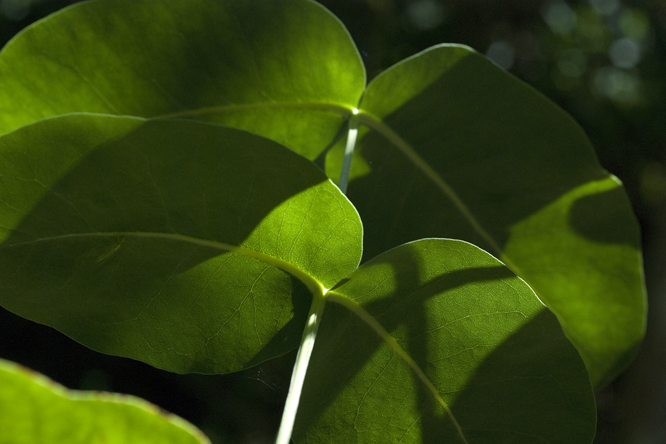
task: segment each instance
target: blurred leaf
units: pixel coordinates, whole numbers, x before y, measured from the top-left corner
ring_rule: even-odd
[[[414,242],[389,251],[364,264],[341,285],[330,292],[305,385],[302,402],[307,408],[301,409],[297,418],[296,442],[321,443],[355,442],[370,443],[400,442],[405,443],[462,442],[523,443],[546,442],[590,443],[594,437],[596,417],[594,398],[584,364],[575,349],[565,337],[556,319],[538,300],[531,289],[500,262],[487,253],[465,242],[440,239],[429,239]]]
[[[361,103],[361,121],[376,131],[364,132],[359,143],[357,164],[366,165],[366,173],[353,175],[347,194],[359,211],[366,230],[365,255],[367,259],[401,243],[428,237],[449,237],[467,240],[493,253],[533,287],[542,301],[558,316],[567,334],[581,352],[595,385],[603,385],[623,370],[633,356],[645,330],[645,301],[638,225],[619,181],[601,168],[583,131],[572,119],[550,101],[470,49],[456,45],[440,45],[400,63],[373,80]]]
[[[297,348],[311,297],[302,282],[315,291],[331,287],[357,267],[361,255],[362,229],[355,209],[323,173],[310,162],[273,142],[238,130],[189,121],[161,121],[89,115],[70,115],[41,121],[0,137],[0,301],[5,308],[29,319],[54,327],[87,346],[101,352],[140,359],[154,366],[177,372],[221,373],[239,370]]]
[[[141,399],[126,395],[97,392],[83,392],[71,391],[43,376],[9,361],[0,360],[0,444],[66,443],[79,444],[99,443],[167,444],[211,443],[204,434],[194,426],[179,417],[162,411],[157,407]]]

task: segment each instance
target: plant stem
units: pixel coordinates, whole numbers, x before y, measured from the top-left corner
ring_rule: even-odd
[[[358,109],[354,108],[349,120],[349,127],[342,167],[338,186],[342,193],[346,193],[350,173],[351,161],[357,138],[359,119],[358,115],[359,113]]]
[[[313,292],[313,298],[309,314],[295,362],[288,393],[278,434],[276,440],[276,444],[289,444],[292,433],[304,381],[312,352],[325,303],[325,289],[320,288],[320,291]]]

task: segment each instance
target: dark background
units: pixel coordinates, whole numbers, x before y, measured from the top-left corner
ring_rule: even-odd
[[[647,336],[636,360],[629,369],[608,387],[597,394],[599,421],[596,443],[666,444],[666,29],[666,0],[393,0],[321,0],[349,28],[366,64],[370,79],[389,66],[432,45],[445,42],[466,44],[485,54],[559,104],[582,125],[595,146],[602,165],[624,182],[642,227],[646,278],[650,306]],[[70,388],[105,390],[135,394],[193,422],[208,434],[214,443],[272,443],[278,426],[294,354],[236,374],[220,376],[176,375],[154,369],[142,363],[92,352],[51,329],[22,319],[0,308],[0,357],[34,368]],[[75,2],[71,0],[0,0],[0,46],[34,20]]]

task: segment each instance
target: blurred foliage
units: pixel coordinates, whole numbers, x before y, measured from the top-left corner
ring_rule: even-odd
[[[558,103],[582,125],[596,147],[602,165],[625,183],[643,230],[650,308],[648,334],[642,350],[633,366],[611,386],[598,394],[599,428],[596,443],[666,444],[666,298],[666,219],[666,1],[662,0],[432,0],[321,0],[349,29],[366,64],[369,79],[396,62],[430,46],[443,42],[464,43],[484,54]],[[29,366],[72,388],[111,390],[139,395],[197,424],[217,443],[272,443],[288,384],[293,354],[244,372],[228,376],[172,375],[129,360],[104,356],[86,349],[54,331],[0,311],[0,356]],[[77,1],[73,0],[0,0],[0,45],[30,23]]]

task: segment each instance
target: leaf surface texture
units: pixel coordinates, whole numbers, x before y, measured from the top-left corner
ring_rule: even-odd
[[[305,159],[267,139],[233,129],[190,121],[161,121],[89,115],[68,115],[31,124],[0,138],[0,204],[3,208],[0,218],[0,299],[5,307],[22,316],[56,328],[85,345],[101,352],[140,359],[160,368],[178,372],[221,373],[238,370],[288,352],[297,347],[310,299],[308,292],[332,286],[357,267],[361,255],[362,229],[355,209],[318,168]]]
[[[331,290],[304,389],[303,403],[309,407],[299,411],[298,442],[319,443],[399,443],[464,442],[523,443],[548,442],[590,443],[594,436],[596,420],[594,398],[582,359],[563,333],[557,320],[536,298],[531,288],[491,255],[466,242],[442,239],[426,239],[404,245],[383,254],[364,264],[340,286]]]

